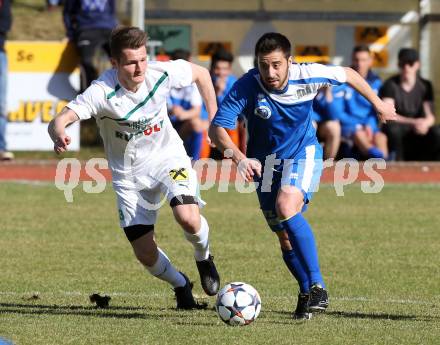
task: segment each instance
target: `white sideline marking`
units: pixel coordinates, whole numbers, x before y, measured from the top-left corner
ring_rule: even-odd
[[[403,304],[424,305],[432,305],[436,303],[434,302],[420,300],[402,299],[377,299],[358,296],[348,297],[334,296],[330,296],[330,300],[344,301],[348,301],[350,302],[355,301],[377,303]],[[45,296],[43,295],[54,296],[89,296],[92,292],[88,293],[77,291],[42,292],[34,291],[26,292],[0,291],[0,295],[13,296],[30,297],[34,295]],[[140,293],[134,294],[127,292],[100,292],[112,296],[116,296],[138,298],[165,297],[167,297],[167,294],[147,293]],[[272,296],[268,299],[290,299],[290,297],[278,296]]]

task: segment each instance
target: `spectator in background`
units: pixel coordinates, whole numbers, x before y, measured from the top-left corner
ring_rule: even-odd
[[[342,154],[344,156],[353,156],[360,159],[377,158],[388,158],[387,139],[384,133],[380,131],[374,107],[359,93],[347,84],[334,88],[333,93],[334,99],[332,110],[338,113],[333,116],[340,119],[341,127],[342,139],[348,147]],[[352,54],[352,68],[360,74],[377,94],[382,84],[380,78],[374,73],[371,70],[373,60],[368,46],[364,45],[359,45],[354,48]]]
[[[339,150],[341,138],[341,128],[340,123],[336,116],[336,111],[332,111],[333,99],[332,89],[327,87],[320,90],[313,101],[313,109],[312,118],[314,127],[317,129],[318,140],[323,141],[324,146],[323,159],[336,158]]]
[[[210,72],[217,98],[217,103],[219,106],[230,90],[237,79],[232,73],[232,64],[234,59],[233,54],[223,49],[217,51],[212,55],[211,60]],[[242,152],[246,152],[245,145],[245,140],[243,139],[246,135],[245,131],[246,131],[244,123],[238,118],[236,129],[228,129],[227,131],[236,146],[237,144]],[[215,158],[223,159],[223,156],[216,150],[210,153]],[[204,106],[202,109],[202,119],[209,120]],[[204,157],[210,157],[209,153],[205,152]]]
[[[394,104],[398,115],[397,120],[384,126],[384,130],[388,138],[389,148],[392,153],[393,158],[399,161],[404,160],[440,160],[440,126],[435,125],[435,119],[433,103],[434,102],[433,89],[431,83],[427,80],[420,77],[418,73],[420,65],[418,52],[414,49],[408,48],[404,48],[399,51],[398,59],[400,74],[392,77],[387,80],[380,91],[380,95],[384,101]]]
[[[47,5],[47,9],[50,11],[52,11],[56,9],[61,3],[61,0],[46,0]]]
[[[115,13],[115,0],[65,0],[64,3],[63,17],[68,39],[76,45],[80,58],[80,62],[82,69],[81,88],[80,92],[83,92],[98,76],[98,72],[93,60],[97,49],[103,48],[109,57],[110,56],[109,43],[108,43],[111,31],[117,24]]]
[[[0,0],[0,160],[9,160],[14,158],[13,153],[7,151],[6,141],[7,109],[6,103],[7,99],[7,79],[8,69],[7,56],[4,48],[7,32],[11,29],[12,18],[9,0]]]
[[[203,131],[208,129],[208,119],[202,120],[201,118],[202,98],[197,87],[194,83],[189,86],[182,88],[171,88],[168,100],[168,105],[171,122],[183,141],[186,152],[193,160],[199,160],[201,148],[202,143]],[[182,49],[175,50],[170,59],[174,60],[182,59],[190,62],[190,52]]]

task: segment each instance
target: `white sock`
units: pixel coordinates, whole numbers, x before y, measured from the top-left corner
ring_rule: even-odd
[[[195,234],[191,234],[184,231],[184,234],[187,240],[193,245],[194,249],[194,256],[196,261],[200,261],[208,259],[209,255],[209,227],[207,222],[205,218],[200,214],[201,222],[201,226],[199,231]]]
[[[175,288],[184,286],[186,283],[186,281],[182,274],[176,270],[164,252],[158,247],[158,258],[156,262],[153,266],[145,266],[150,273],[154,276],[171,284]]]

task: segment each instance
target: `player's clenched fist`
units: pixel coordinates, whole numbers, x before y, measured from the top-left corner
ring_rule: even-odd
[[[254,159],[245,158],[241,160],[240,161],[238,165],[238,170],[240,174],[245,180],[247,182],[248,182],[252,181],[254,176],[256,175],[261,178],[261,168],[262,170],[261,164],[258,160]]]
[[[381,123],[385,123],[388,121],[396,120],[396,112],[395,107],[393,104],[386,102],[381,101],[377,107],[376,108],[376,112],[377,110],[378,117]]]
[[[58,154],[67,151],[67,146],[71,143],[71,139],[70,137],[66,135],[62,135],[57,138],[54,143],[54,151]]]

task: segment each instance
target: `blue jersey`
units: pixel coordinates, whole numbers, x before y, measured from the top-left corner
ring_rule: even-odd
[[[237,80],[237,78],[233,75],[229,75],[227,78],[225,88],[222,94],[217,94],[216,96],[217,104],[220,105],[225,97],[229,92],[231,89],[233,85]],[[202,107],[201,118],[204,120],[208,120],[208,113],[205,105],[204,103]],[[216,76],[212,76],[212,81],[215,86],[216,78]]]
[[[319,124],[319,123],[327,121],[338,120],[337,113],[334,108],[333,96],[331,101],[327,99],[325,89],[321,89],[321,90],[314,99],[313,106],[312,120]]]
[[[334,89],[333,95],[334,97],[334,108],[337,113],[336,116],[340,120],[342,127],[347,129],[361,125],[368,125],[374,129],[372,130],[377,130],[377,119],[376,112],[371,103],[349,85],[344,85]],[[370,71],[367,76],[366,81],[374,91],[375,91],[377,95],[382,84],[381,80],[377,75]]]
[[[284,89],[271,91],[267,90],[261,81],[258,69],[252,69],[237,81],[223,101],[213,121],[214,125],[226,128],[235,128],[237,117],[241,114],[247,121],[248,136],[247,157],[256,158],[264,164],[266,156],[275,153],[277,159],[293,159],[305,146],[317,143],[316,134],[311,118],[313,100],[320,88],[324,86],[339,85],[347,80],[343,67],[321,65],[321,64],[294,64],[290,66],[288,83]]]

